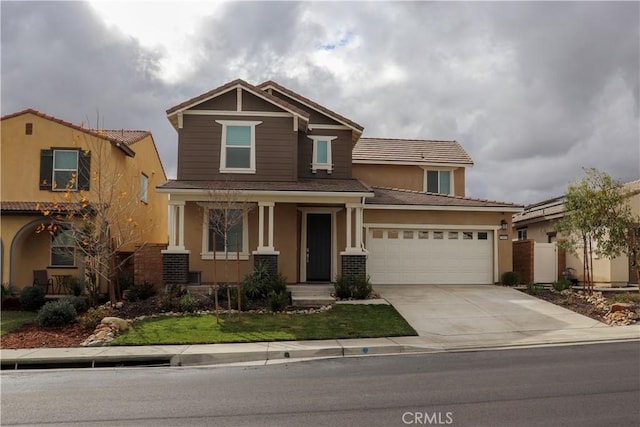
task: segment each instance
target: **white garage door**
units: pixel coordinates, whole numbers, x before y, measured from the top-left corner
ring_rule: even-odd
[[[398,229],[370,229],[367,241],[367,247],[369,254],[367,265],[372,284],[493,284],[493,232],[482,230],[417,230],[396,228]]]

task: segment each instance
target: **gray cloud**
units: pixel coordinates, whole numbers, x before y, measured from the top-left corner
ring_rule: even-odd
[[[528,203],[564,193],[568,181],[582,176],[581,167],[597,167],[626,182],[640,177],[639,83],[640,79],[640,5],[636,2],[500,2],[496,3],[426,2],[255,2],[231,2],[216,10],[216,14],[194,25],[191,43],[196,53],[181,81],[169,84],[158,77],[163,52],[144,49],[136,40],[105,27],[89,6],[82,3],[2,3],[2,115],[30,107],[75,122],[99,108],[108,126],[151,129],[169,175],[175,174],[176,135],[163,114],[167,108],[238,77],[255,84],[271,78],[361,124],[368,136],[459,140],[477,163],[468,173],[467,183],[469,196]]]

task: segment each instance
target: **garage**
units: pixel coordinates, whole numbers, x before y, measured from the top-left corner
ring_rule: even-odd
[[[471,229],[413,229],[397,227],[399,228],[372,228],[367,231],[367,249],[369,253],[367,262],[368,272],[372,284],[492,284],[494,280],[494,234],[493,230]]]

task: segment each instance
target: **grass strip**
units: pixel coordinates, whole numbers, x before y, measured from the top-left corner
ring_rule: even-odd
[[[3,310],[0,314],[0,336],[3,336],[8,333],[18,328],[24,324],[32,322],[36,319],[37,313],[29,311],[5,311]]]

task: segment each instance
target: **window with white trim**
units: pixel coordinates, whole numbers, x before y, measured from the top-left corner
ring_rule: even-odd
[[[144,173],[142,174],[141,175],[141,189],[140,198],[142,202],[147,203],[148,201],[148,178]]]
[[[60,228],[51,236],[50,265],[56,267],[71,267],[75,266],[75,246],[72,231],[64,228]]]
[[[518,240],[527,240],[527,228],[522,228],[517,230],[518,236]]]
[[[220,173],[256,173],[255,147],[255,127],[263,122],[259,121],[242,121],[216,120],[216,122],[222,125],[220,168]]]
[[[447,170],[425,170],[425,180],[426,178],[425,186],[426,192],[440,194],[453,194],[452,187],[451,171]]]
[[[338,137],[334,136],[326,136],[310,135],[308,136],[313,142],[312,158],[311,169],[314,174],[318,170],[325,170],[329,173],[331,173],[333,168],[332,159],[332,141]]]
[[[53,185],[52,190],[57,191],[77,190],[78,184],[78,150],[53,150],[53,172],[52,181]]]
[[[205,213],[203,227],[203,250],[202,255],[203,259],[212,259],[215,248],[216,259],[236,259],[236,255],[239,253],[241,259],[247,259],[248,255],[247,249],[248,245],[248,216],[246,210],[240,209],[207,209]]]

